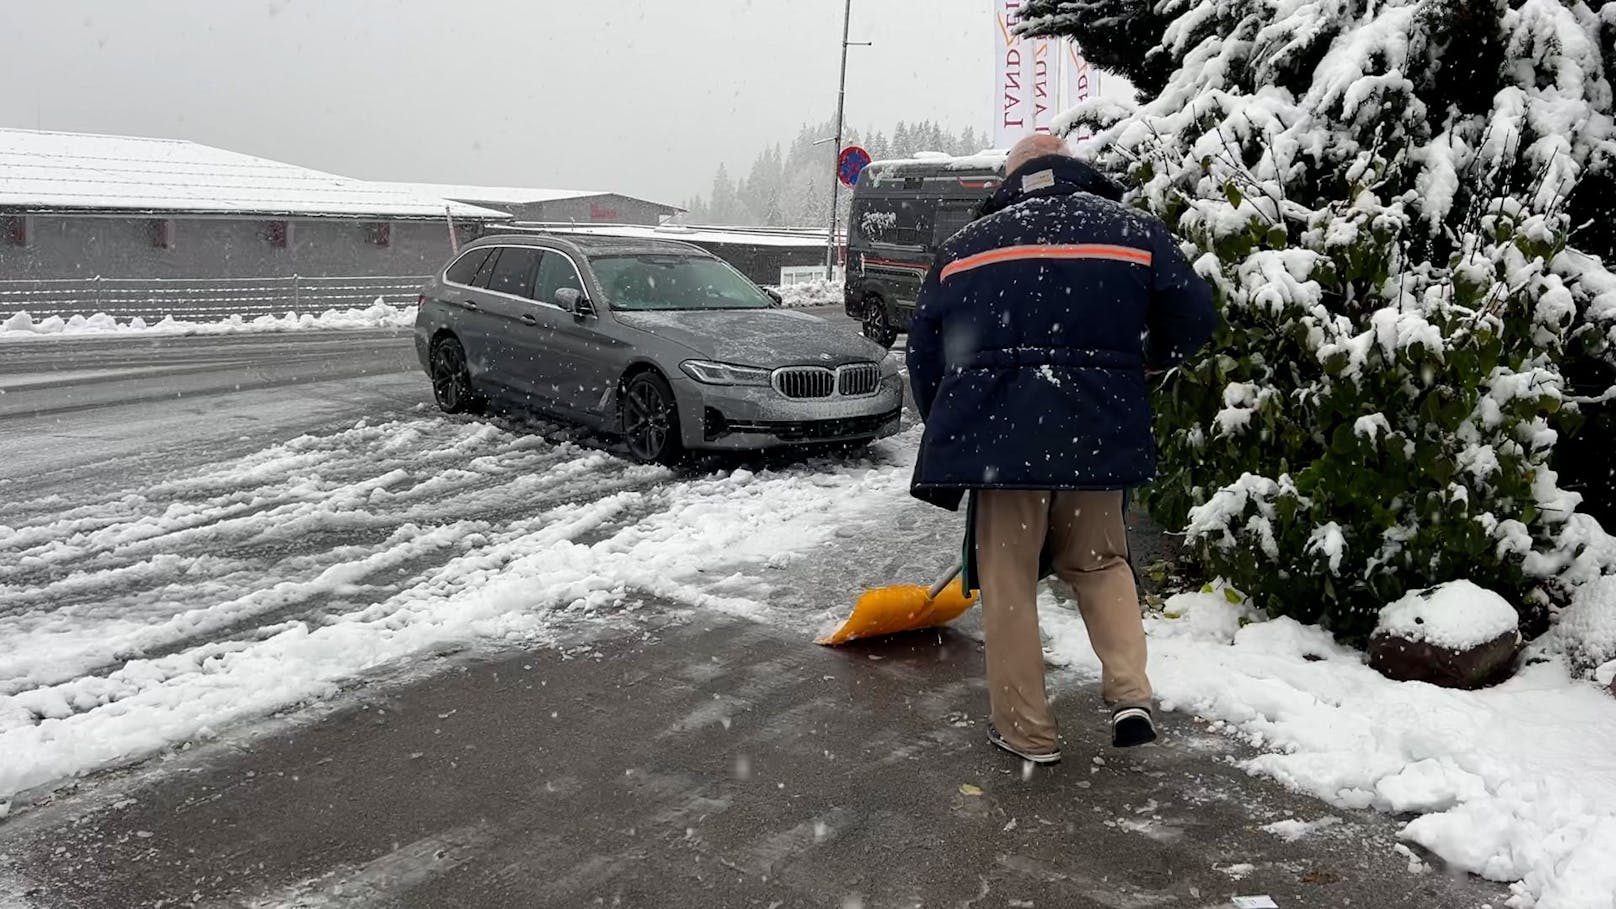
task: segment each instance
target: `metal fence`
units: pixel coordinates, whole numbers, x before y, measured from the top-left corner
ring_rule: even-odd
[[[150,321],[169,316],[182,320],[211,321],[238,314],[247,317],[301,313],[320,313],[330,309],[363,308],[380,299],[394,305],[413,303],[427,278],[421,276],[310,277],[296,276],[238,279],[107,278],[24,280],[0,280],[0,321],[22,310],[37,318],[107,313],[121,320],[137,317]]]

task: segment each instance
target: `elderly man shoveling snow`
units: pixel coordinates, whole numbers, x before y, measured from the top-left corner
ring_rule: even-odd
[[[976,220],[945,243],[922,287],[908,342],[908,365],[915,399],[926,425],[911,488],[917,497],[952,510],[970,493],[966,586],[981,590],[993,744],[1031,762],[1052,763],[1060,758],[1056,724],[1047,701],[1036,602],[1042,552],[1054,574],[1071,586],[1103,669],[1103,696],[1112,709],[1113,743],[1121,748],[1155,740],[1141,611],[1128,554],[1124,517],[1125,490],[1152,478],[1155,459],[1146,376],[1174,366],[1206,342],[1216,322],[1209,287],[1191,269],[1162,221],[1122,205],[1120,187],[1069,154],[1060,139],[1040,135],[1017,144],[1006,163],[1007,178]]]

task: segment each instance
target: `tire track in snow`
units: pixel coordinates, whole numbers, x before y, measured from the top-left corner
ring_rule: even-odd
[[[634,610],[717,610],[761,619],[775,612],[758,599],[770,591],[722,565],[759,565],[780,551],[815,546],[833,534],[837,518],[907,489],[903,463],[809,461],[782,469],[677,477],[664,469],[633,466],[597,449],[513,433],[495,426],[434,420],[406,420],[299,439],[223,465],[215,471],[153,487],[139,508],[120,495],[104,497],[123,518],[100,524],[100,558],[133,557],[43,585],[78,598],[73,606],[39,605],[19,613],[5,595],[36,596],[36,589],[12,583],[0,596],[0,749],[20,756],[0,772],[0,796],[70,773],[115,764],[230,723],[329,695],[356,676],[432,648],[545,640],[561,622],[633,620]],[[344,528],[302,548],[334,515]],[[392,528],[381,545],[364,534]],[[27,647],[12,646],[19,632],[32,636]],[[143,589],[114,592],[119,579]],[[17,531],[0,538],[0,558]],[[165,534],[164,519],[186,525]],[[269,502],[249,515],[239,509]],[[83,510],[71,520],[94,521]]]
[[[328,599],[361,592],[361,582],[384,570],[392,576],[378,588],[386,593],[407,585],[475,536],[481,538],[498,529],[490,523],[460,520],[465,514],[494,511],[526,519],[552,505],[665,481],[666,470],[628,465],[606,454],[526,436],[501,438],[492,427],[443,424],[461,433],[445,442],[443,434],[381,427],[381,448],[396,457],[381,459],[344,457],[369,469],[349,468],[342,485],[303,485],[296,496],[287,492],[288,476],[307,468],[309,460],[260,455],[247,459],[245,472],[228,468],[197,480],[165,484],[166,489],[205,488],[218,493],[217,475],[245,474],[268,485],[254,489],[227,489],[214,502],[212,524],[205,522],[206,508],[194,507],[179,513],[180,529],[158,535],[151,530],[177,518],[175,505],[102,530],[118,539],[103,546],[102,564],[116,551],[130,557],[109,566],[76,571],[35,586],[13,583],[0,586],[0,624],[16,645],[13,656],[0,651],[0,693],[116,670],[131,658],[164,655],[212,633],[250,632],[255,616],[267,623],[315,617],[329,608]],[[480,452],[463,478],[446,480],[429,468],[406,472],[399,461],[436,461],[398,443],[410,438],[441,450]],[[243,500],[257,502],[274,495],[281,504],[240,515]],[[331,450],[348,444],[351,431],[331,438]],[[304,451],[311,449],[306,437],[289,444]],[[63,638],[77,635],[78,649]],[[231,559],[210,555],[223,549]]]
[[[76,575],[120,569],[193,544],[294,544],[322,531],[350,536],[378,528],[382,539],[403,522],[430,524],[461,520],[482,510],[507,515],[532,511],[534,506],[587,492],[589,484],[578,485],[579,478],[619,462],[606,455],[560,446],[534,455],[478,458],[476,472],[464,472],[457,482],[428,466],[405,467],[410,461],[367,461],[375,469],[331,482],[288,489],[284,477],[265,478],[273,482],[253,488],[236,488],[202,504],[181,503],[164,506],[162,497],[154,496],[143,513],[134,513],[127,496],[118,518],[87,534],[80,518],[0,533],[0,582],[37,591],[51,578],[65,575],[46,570],[54,563],[70,565]],[[640,469],[627,483],[650,483],[661,475],[657,470]],[[402,483],[411,484],[401,491],[392,489]]]

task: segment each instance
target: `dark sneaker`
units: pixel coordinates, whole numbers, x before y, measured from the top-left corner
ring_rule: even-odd
[[[1133,707],[1119,709],[1112,715],[1113,739],[1113,746],[1117,748],[1125,748],[1143,745],[1155,741],[1158,737],[1153,721],[1151,711],[1146,708]]]
[[[1037,764],[1053,764],[1061,761],[1061,753],[1058,748],[1047,752],[1035,752],[1024,750],[1013,745],[1004,738],[991,723],[988,728],[988,738],[991,744],[1026,761]]]

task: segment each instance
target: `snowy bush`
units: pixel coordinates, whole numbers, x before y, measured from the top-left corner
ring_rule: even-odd
[[[1198,271],[1215,285],[1224,320],[1208,352],[1166,378],[1157,401],[1163,470],[1145,500],[1163,520],[1185,527],[1206,564],[1271,612],[1322,622],[1340,638],[1362,642],[1383,606],[1411,591],[1462,577],[1506,595],[1538,630],[1546,607],[1610,566],[1612,547],[1550,465],[1558,444],[1580,425],[1588,408],[1568,389],[1567,372],[1606,377],[1616,328],[1616,277],[1602,263],[1616,237],[1606,212],[1616,205],[1611,88],[1616,5],[1597,11],[1584,3],[1413,0],[1270,3],[1253,0],[1032,0],[1023,27],[1031,33],[1073,35],[1097,64],[1124,70],[1152,97],[1136,109],[1094,103],[1067,114],[1066,127],[1096,131],[1078,149],[1132,179],[1135,203],[1161,216],[1186,241]]]
[[[1551,644],[1564,655],[1573,668],[1584,674],[1616,661],[1616,577],[1606,577],[1579,589],[1570,606],[1559,615]]]

